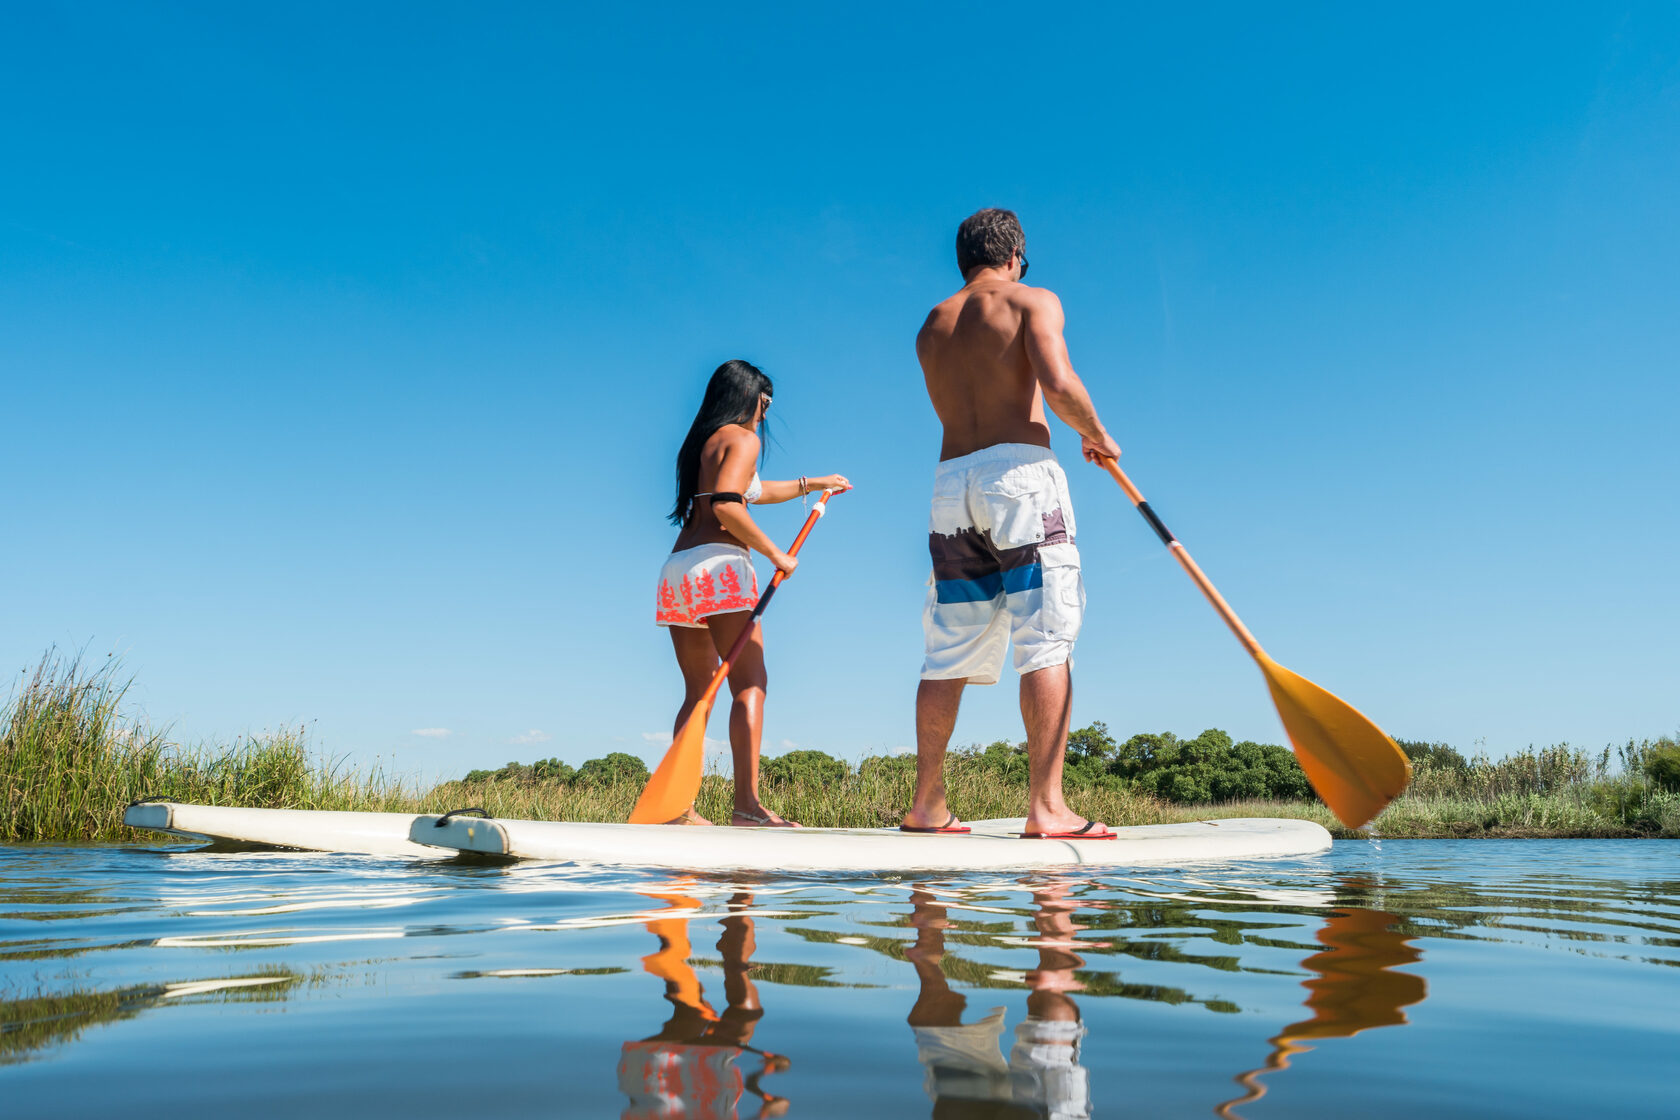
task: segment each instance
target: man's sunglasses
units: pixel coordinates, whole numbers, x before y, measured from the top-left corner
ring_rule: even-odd
[[[1020,266],[1020,279],[1024,279],[1028,271],[1029,265],[1023,246],[1017,254]]]

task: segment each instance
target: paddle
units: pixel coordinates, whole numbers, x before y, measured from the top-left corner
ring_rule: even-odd
[[[629,823],[658,824],[673,820],[687,811],[694,801],[700,787],[704,757],[704,733],[713,703],[734,662],[744,650],[773,595],[785,578],[785,573],[778,570],[752,610],[746,625],[713,675],[705,691],[647,783],[629,817]],[[815,524],[825,513],[826,502],[835,491],[825,490],[813,508],[788,551],[789,556],[796,556]]]
[[[1172,535],[1114,459],[1102,458],[1102,463],[1257,663],[1263,675],[1286,732],[1311,785],[1343,824],[1355,829],[1369,822],[1406,787],[1411,775],[1410,763],[1394,742],[1371,721],[1338,697],[1276,663],[1269,657],[1176,538]]]

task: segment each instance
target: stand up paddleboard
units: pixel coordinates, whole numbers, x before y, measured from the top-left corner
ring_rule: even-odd
[[[744,828],[520,821],[449,815],[227,808],[153,801],[128,807],[125,825],[222,844],[437,859],[469,853],[511,858],[698,871],[919,871],[1020,870],[1076,866],[1104,868],[1302,856],[1328,850],[1332,837],[1320,826],[1310,821],[1252,818],[1121,828],[1114,840],[1021,840],[1022,818],[970,822],[973,832],[965,835],[909,834],[894,829]]]
[[[165,802],[143,802],[130,805],[124,812],[125,825],[225,845],[276,847],[351,854],[393,855],[429,859],[452,858],[456,852],[412,842],[409,837],[415,814],[232,808]]]
[[[1319,824],[1300,820],[1247,818],[1120,828],[1115,839],[1020,839],[1024,818],[971,821],[971,834],[908,834],[896,829],[754,828],[572,823],[491,819],[454,815],[416,817],[409,835],[416,842],[493,856],[672,869],[782,872],[1024,870],[1072,866],[1108,868],[1311,855],[1331,848],[1331,835]]]

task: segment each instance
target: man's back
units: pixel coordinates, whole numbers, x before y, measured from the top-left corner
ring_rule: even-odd
[[[1046,310],[1045,301],[1057,302],[1051,293],[985,273],[931,310],[918,336],[916,346],[931,401],[944,429],[940,460],[949,460],[999,443],[1019,443],[1050,447],[1050,435],[1038,382],[1027,344],[1033,314]]]

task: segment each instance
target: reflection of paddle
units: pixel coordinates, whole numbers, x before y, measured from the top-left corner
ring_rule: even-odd
[[[1411,776],[1411,765],[1395,743],[1370,720],[1334,695],[1271,660],[1187,552],[1156,515],[1113,458],[1101,461],[1258,664],[1290,741],[1312,786],[1341,822],[1352,829],[1365,825],[1404,789]]]
[[[700,788],[704,758],[704,734],[713,702],[733,663],[744,650],[762,614],[786,574],[779,569],[758,601],[734,644],[713,675],[706,689],[643,790],[629,817],[629,823],[658,824],[670,821],[685,813],[694,802]],[[827,501],[834,491],[825,490],[811,511],[787,553],[795,557],[817,521],[824,515]]]
[[[1331,913],[1316,937],[1326,948],[1300,962],[1315,975],[1302,983],[1309,993],[1305,1004],[1312,1017],[1286,1027],[1270,1040],[1274,1048],[1263,1067],[1241,1074],[1235,1079],[1249,1091],[1242,1097],[1222,1104],[1215,1109],[1216,1116],[1237,1118],[1236,1107],[1261,1099],[1267,1090],[1261,1075],[1290,1068],[1290,1057],[1314,1049],[1308,1042],[1352,1036],[1365,1030],[1408,1023],[1404,1008],[1422,1001],[1428,992],[1423,977],[1389,970],[1421,960],[1421,953],[1410,945],[1410,937],[1393,928],[1400,919],[1383,911],[1350,910]]]

